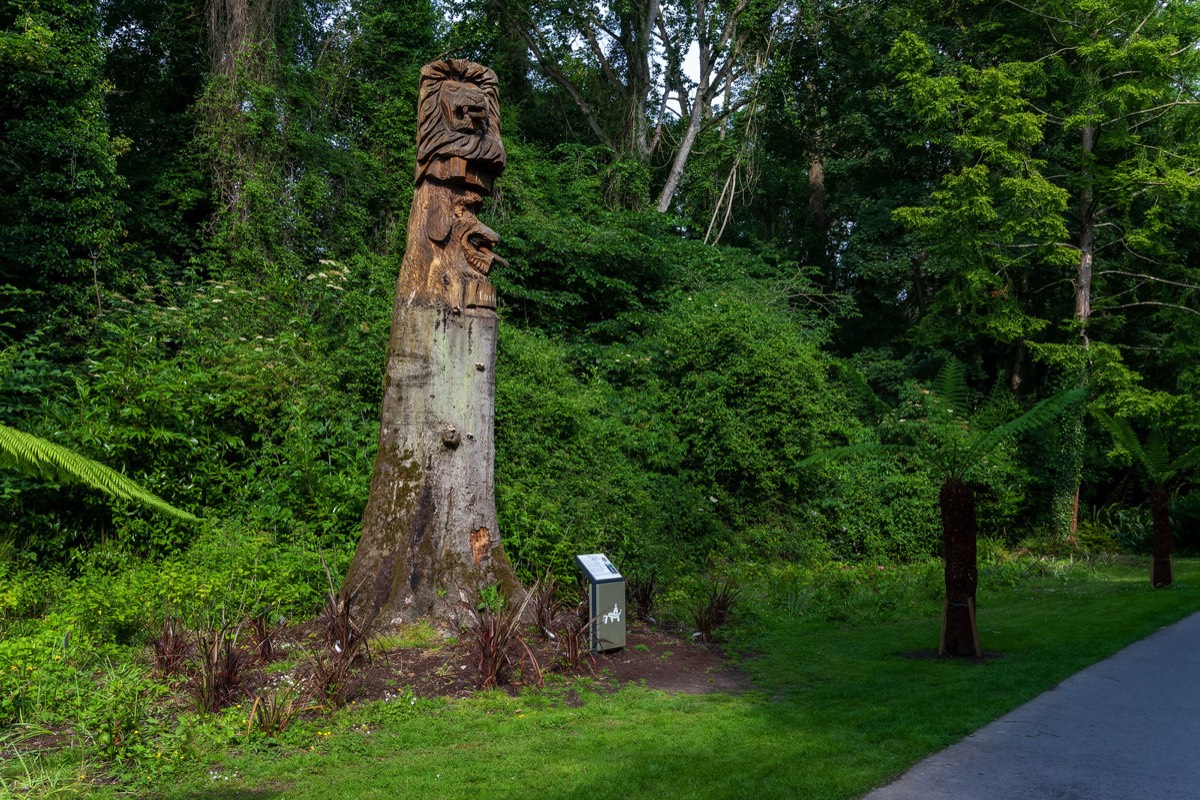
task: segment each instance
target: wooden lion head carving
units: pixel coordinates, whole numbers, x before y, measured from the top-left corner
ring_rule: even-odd
[[[442,180],[466,183],[490,193],[493,180],[503,172],[507,160],[500,135],[498,79],[492,69],[461,59],[432,62],[422,68],[419,93],[416,178],[419,182],[428,176]]]
[[[493,251],[500,237],[478,219],[483,196],[490,195],[494,181],[503,171],[507,160],[500,135],[498,82],[494,71],[466,60],[452,59],[428,64],[421,71],[418,106],[416,190],[409,220],[408,239],[398,290],[403,302],[460,309],[471,308],[495,309],[495,292],[486,276],[494,260],[504,263]]]

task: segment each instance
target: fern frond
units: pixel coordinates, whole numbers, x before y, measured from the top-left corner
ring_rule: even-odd
[[[1081,387],[1058,393],[1037,403],[1022,415],[1007,423],[991,430],[979,438],[960,459],[965,472],[988,455],[1003,442],[1012,437],[1033,431],[1049,423],[1063,411],[1071,406],[1084,400],[1088,389]]]
[[[29,474],[53,478],[63,482],[79,482],[118,498],[138,503],[146,507],[186,521],[198,521],[194,515],[176,508],[118,472],[62,446],[33,435],[0,424],[0,465],[9,466]]]
[[[1196,446],[1175,460],[1171,465],[1171,469],[1176,473],[1187,471],[1200,464],[1200,446]]]
[[[1155,426],[1151,431],[1144,447],[1147,458],[1147,467],[1151,480],[1156,483],[1164,483],[1174,477],[1174,472],[1171,468],[1171,462],[1167,438],[1161,427]]]
[[[962,419],[967,419],[970,413],[969,402],[969,394],[965,376],[965,369],[962,363],[956,359],[950,358],[945,362],[935,378],[934,392],[942,402],[952,410],[955,415]]]
[[[1092,415],[1097,421],[1112,437],[1119,448],[1124,450],[1148,471],[1150,468],[1150,460],[1136,434],[1127,420],[1123,418],[1115,418],[1100,409],[1090,409]]]
[[[842,446],[816,452],[798,463],[797,468],[805,468],[844,459],[883,453],[893,453],[911,449],[911,447],[904,445],[869,443],[862,443],[857,445]]]

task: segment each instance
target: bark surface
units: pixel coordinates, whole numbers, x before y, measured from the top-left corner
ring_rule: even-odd
[[[500,545],[494,498],[494,376],[497,321],[494,311],[405,305],[396,310],[389,349],[379,446],[361,538],[345,586],[382,611],[384,624],[430,615],[455,621],[464,606],[477,600],[479,587],[498,583],[509,598],[519,591],[510,565]]]
[[[953,479],[945,482],[941,488],[939,502],[944,535],[946,596],[947,606],[943,647],[946,654],[957,657],[969,657],[977,655],[975,648],[975,631],[971,617],[978,581],[977,556],[977,524],[973,492],[969,484]]]
[[[466,60],[435,61],[422,70],[419,100],[416,184],[403,263],[398,279],[385,375],[379,444],[360,540],[341,592],[386,626],[430,615],[457,625],[478,600],[481,587],[496,584],[507,598],[516,599],[522,591],[499,541],[494,494],[494,370],[497,334],[494,290],[487,277],[499,237],[477,219],[481,203],[506,163],[499,133],[499,108],[495,74]]]
[[[1169,514],[1170,495],[1166,488],[1156,487],[1151,491],[1151,502],[1153,526],[1153,553],[1152,584],[1154,588],[1166,587],[1173,583],[1172,553],[1173,549],[1173,531]]]

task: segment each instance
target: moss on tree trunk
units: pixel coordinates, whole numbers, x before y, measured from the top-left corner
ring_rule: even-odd
[[[364,522],[363,534],[345,582],[346,590],[359,593],[359,602],[382,611],[381,621],[388,624],[429,615],[457,622],[465,605],[474,605],[481,585],[496,584],[511,598],[521,591],[498,539],[494,493],[494,376],[497,318],[492,310],[398,305],[394,316],[386,375],[379,446]]]

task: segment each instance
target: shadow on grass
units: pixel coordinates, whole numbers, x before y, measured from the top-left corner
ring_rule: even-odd
[[[285,788],[254,789],[238,788],[215,788],[196,791],[174,796],[178,800],[271,800],[285,796]]]

